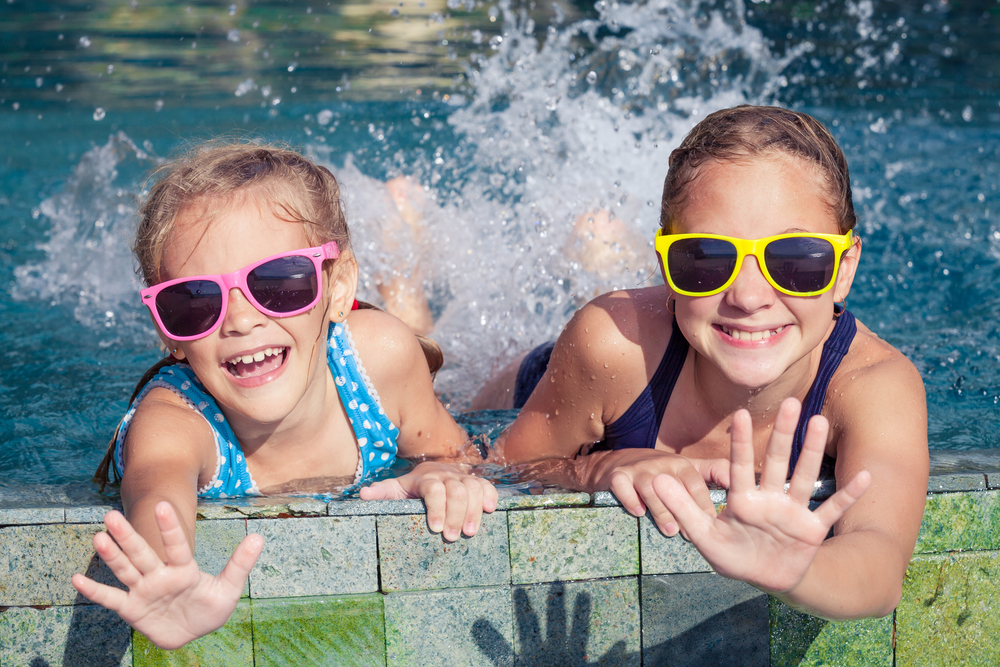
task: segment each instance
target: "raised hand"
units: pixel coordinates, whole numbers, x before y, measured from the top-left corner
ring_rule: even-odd
[[[463,472],[448,463],[424,462],[417,465],[412,471],[401,477],[380,481],[361,489],[360,496],[363,500],[423,498],[426,506],[428,526],[432,532],[440,532],[446,541],[456,541],[462,533],[468,536],[474,536],[480,527],[483,512],[491,513],[496,509],[498,497],[496,490],[489,481]]]
[[[240,544],[221,573],[214,577],[199,570],[173,507],[165,501],[155,506],[155,516],[167,557],[165,564],[118,511],[109,511],[104,520],[108,532],[97,533],[92,540],[96,551],[120,581],[129,588],[128,592],[98,583],[81,574],[72,576],[72,585],[88,599],[116,612],[127,622],[160,648],[173,649],[212,632],[225,624],[235,608],[247,578],[263,548],[263,538],[256,534],[248,535]]]
[[[821,416],[813,417],[809,423],[802,452],[786,493],[784,489],[793,438],[801,406],[797,400],[790,398],[782,402],[765,453],[759,488],[755,485],[754,456],[750,415],[746,410],[738,410],[733,416],[730,478],[731,482],[725,510],[716,517],[708,517],[692,499],[684,487],[669,475],[659,475],[652,481],[655,492],[677,519],[692,543],[719,574],[750,583],[768,592],[781,593],[790,591],[801,582],[831,528],[869,487],[871,475],[863,470],[813,512],[808,505],[821,465],[829,428],[827,420]]]

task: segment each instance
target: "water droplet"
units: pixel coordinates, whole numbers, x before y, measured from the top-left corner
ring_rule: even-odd
[[[93,116],[94,121],[99,121],[103,120],[106,114],[105,110],[101,107],[97,107],[94,111]]]
[[[586,79],[589,84],[595,84],[597,80],[597,75],[595,71],[591,71],[586,75]]]

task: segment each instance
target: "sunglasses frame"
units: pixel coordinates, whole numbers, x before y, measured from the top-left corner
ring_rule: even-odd
[[[694,297],[712,296],[729,288],[739,274],[746,255],[753,255],[756,259],[761,272],[769,284],[783,294],[794,296],[808,297],[820,295],[830,290],[836,282],[842,257],[853,245],[856,239],[852,229],[843,235],[812,233],[786,233],[758,239],[748,239],[712,234],[667,234],[662,228],[656,232],[655,249],[661,260],[664,275],[671,289],[677,294]],[[778,285],[769,272],[764,257],[764,250],[770,242],[788,238],[806,238],[821,239],[830,242],[834,249],[834,266],[830,282],[820,290],[805,292],[795,292]],[[693,238],[715,239],[730,242],[736,248],[737,254],[736,262],[731,276],[722,286],[711,290],[697,292],[680,289],[674,283],[670,274],[667,257],[670,246],[676,241]]]
[[[170,280],[140,290],[142,303],[148,307],[158,327],[170,340],[181,341],[195,340],[208,336],[218,328],[224,320],[227,312],[229,293],[233,288],[239,288],[247,300],[260,312],[271,317],[291,317],[305,312],[316,306],[323,294],[323,279],[322,262],[327,259],[335,259],[339,257],[339,249],[336,242],[331,241],[320,246],[289,251],[269,256],[231,273],[191,276]],[[261,306],[251,292],[247,283],[247,276],[255,269],[272,261],[293,256],[300,256],[311,260],[317,277],[317,295],[307,306],[288,312],[272,311]],[[172,333],[164,326],[156,306],[156,297],[163,289],[190,281],[208,281],[213,282],[221,287],[222,304],[220,314],[211,327],[204,332],[190,336],[178,336]]]

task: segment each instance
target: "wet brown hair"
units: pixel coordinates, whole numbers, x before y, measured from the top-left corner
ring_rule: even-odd
[[[341,253],[350,252],[350,235],[336,178],[327,168],[316,164],[284,145],[256,143],[211,142],[198,146],[158,167],[150,176],[151,186],[140,204],[138,224],[132,248],[138,263],[137,272],[148,287],[166,279],[161,275],[164,250],[182,212],[190,206],[205,204],[204,218],[210,223],[215,216],[249,199],[268,207],[277,219],[306,225],[306,236],[314,246],[335,241]],[[113,474],[116,482],[120,481],[112,463],[115,444],[120,426],[120,422],[94,478],[103,490]],[[434,341],[422,336],[417,336],[433,377],[443,364],[443,352]],[[143,375],[129,402],[130,406],[142,389],[161,368],[178,362],[171,357],[159,361]],[[377,308],[366,303],[359,302],[361,308]]]
[[[669,169],[664,183],[660,220],[661,227],[668,231],[682,213],[689,186],[696,180],[705,164],[711,161],[747,161],[784,155],[799,158],[813,165],[828,198],[827,202],[842,234],[854,228],[857,221],[854,209],[847,160],[832,135],[820,122],[808,115],[777,107],[743,105],[712,113],[696,125],[669,157]]]

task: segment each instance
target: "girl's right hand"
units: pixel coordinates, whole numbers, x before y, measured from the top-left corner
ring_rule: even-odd
[[[597,472],[594,490],[610,490],[628,512],[640,518],[648,511],[653,521],[664,535],[671,537],[679,532],[678,523],[653,488],[653,479],[661,474],[667,474],[682,484],[701,510],[713,518],[716,513],[707,485],[710,482],[723,487],[729,487],[729,461],[722,459],[690,459],[673,453],[644,449],[630,449],[607,453]],[[594,454],[583,459],[595,459],[601,454]]]
[[[81,574],[72,576],[72,584],[86,598],[116,612],[127,622],[161,649],[175,649],[224,625],[236,607],[248,576],[263,548],[263,537],[254,533],[244,538],[221,573],[215,577],[200,571],[173,507],[167,501],[156,504],[154,513],[167,557],[165,564],[118,511],[109,511],[104,520],[108,533],[97,533],[92,540],[96,551],[120,581],[129,588],[128,592],[98,583]]]

